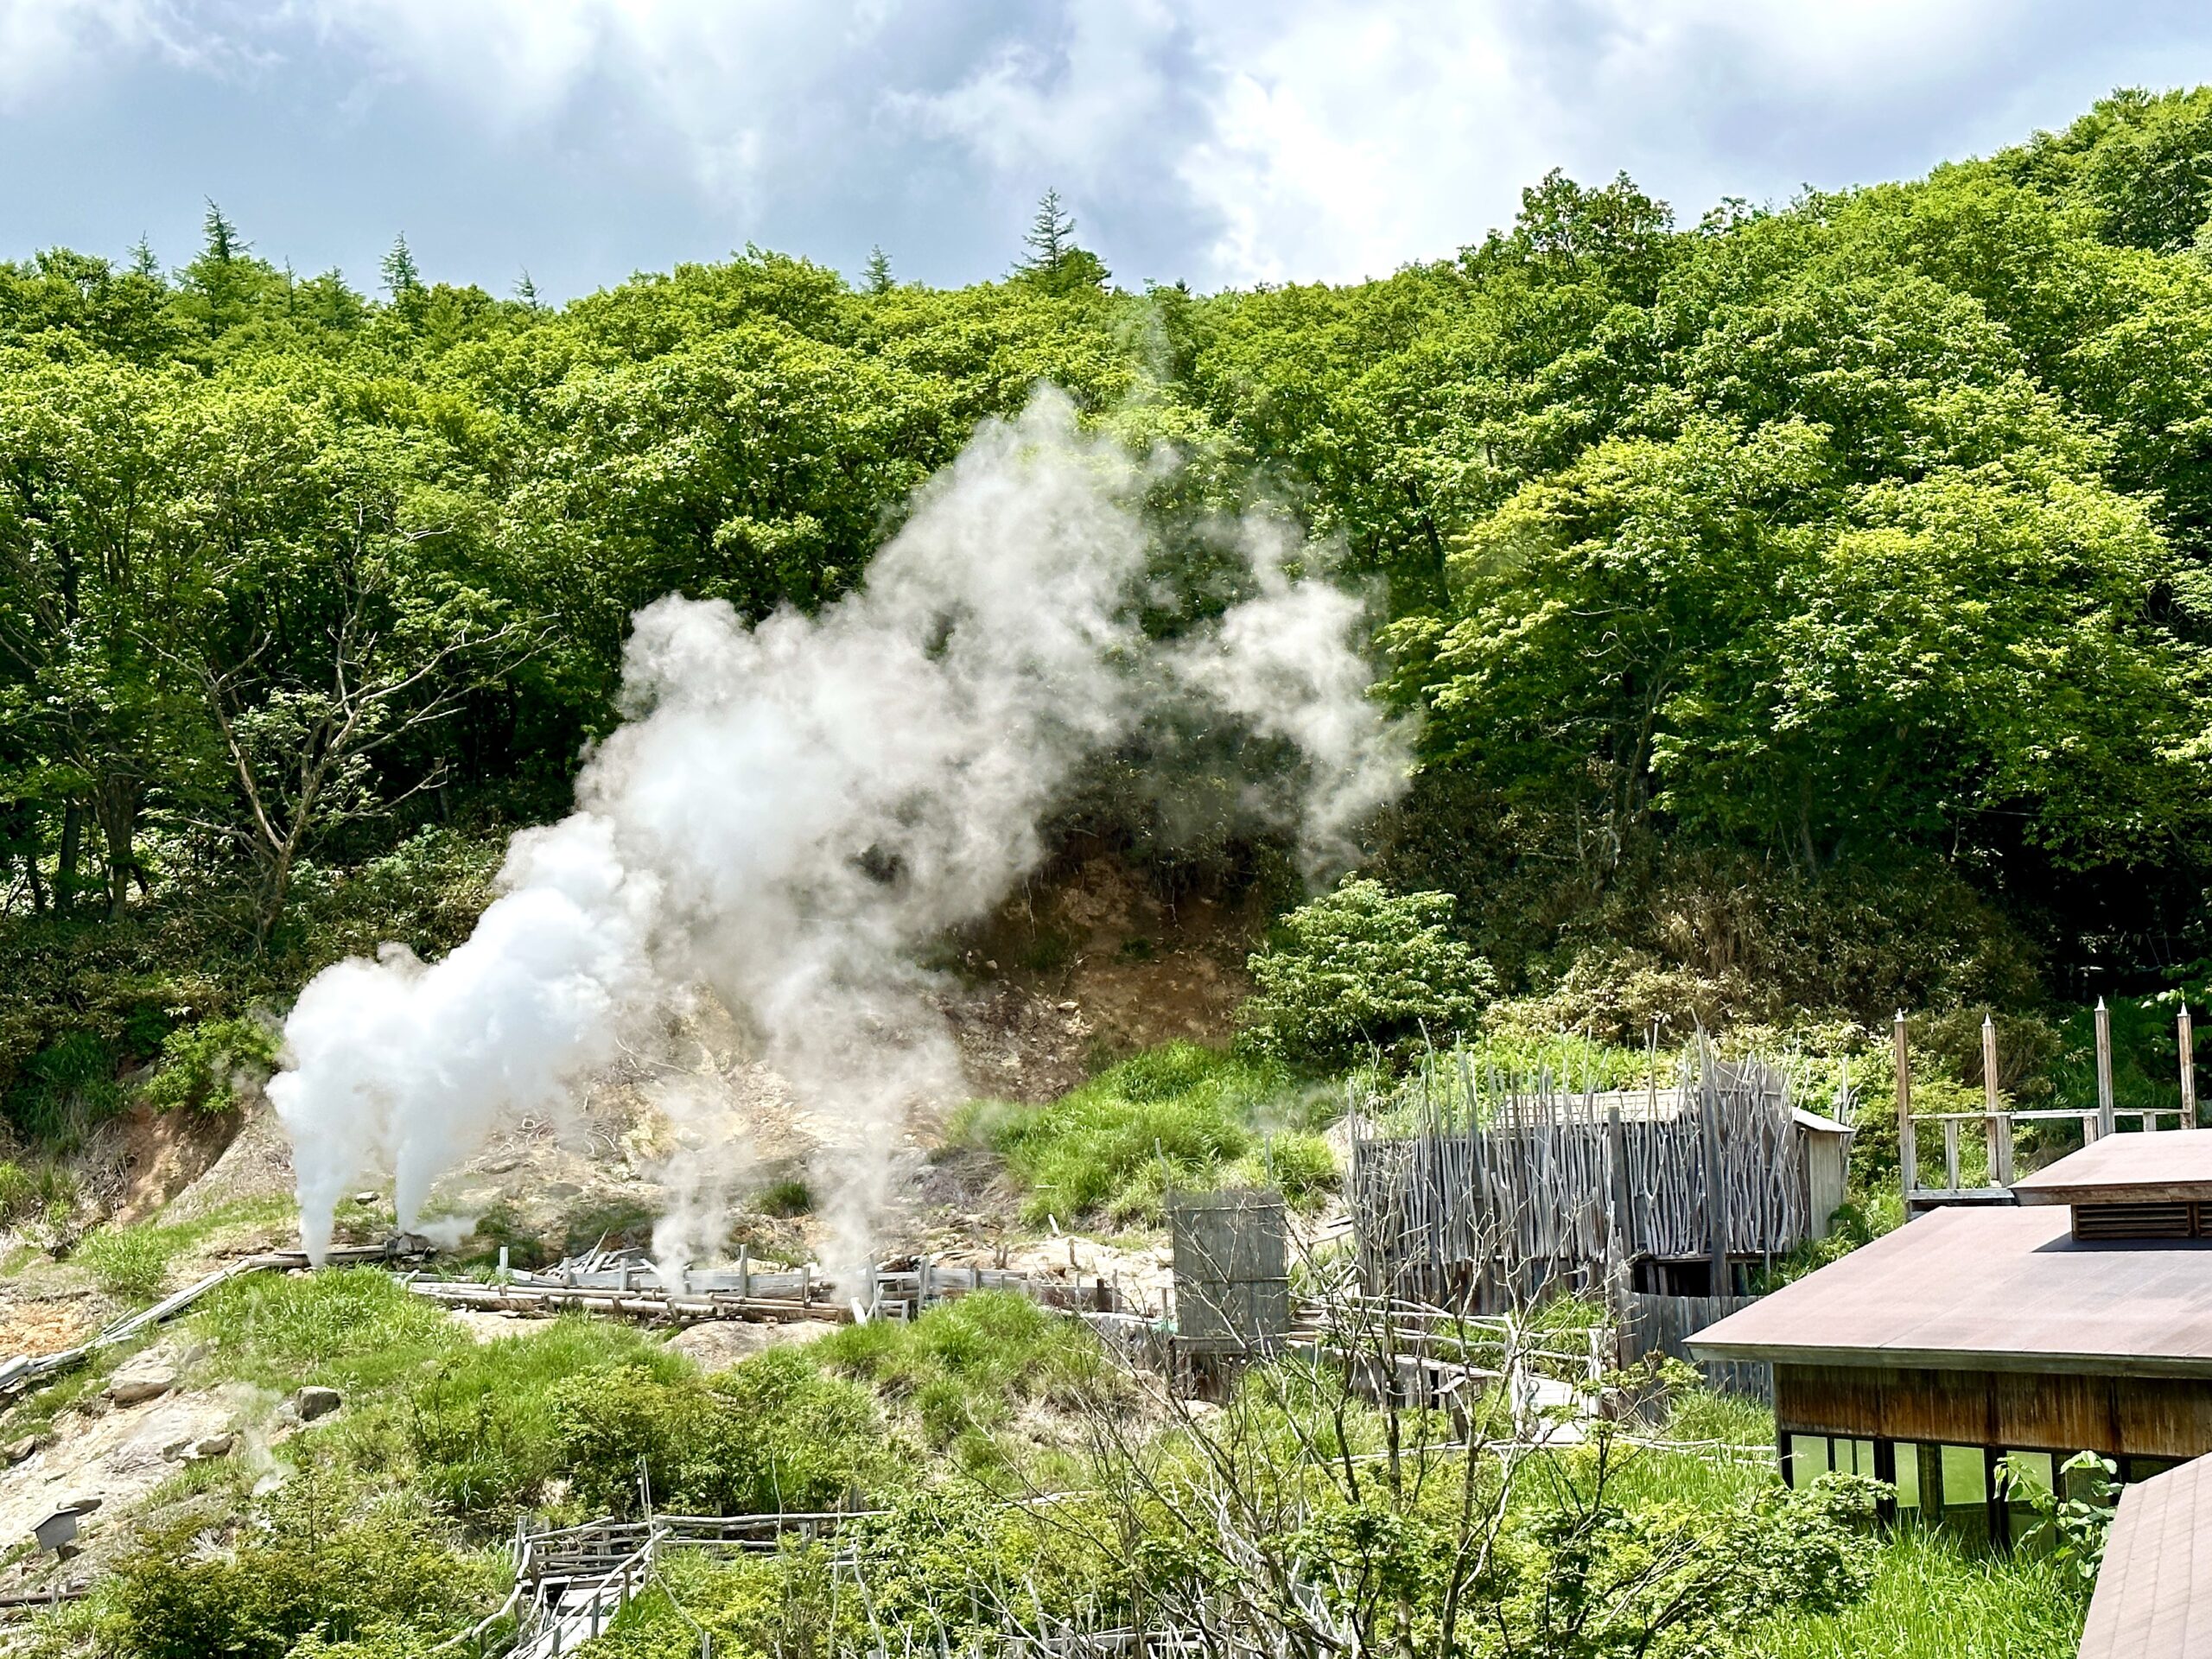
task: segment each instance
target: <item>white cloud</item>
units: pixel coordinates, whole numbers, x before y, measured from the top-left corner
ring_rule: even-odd
[[[169,0],[0,0],[0,111],[12,112],[39,105],[73,78],[117,56],[158,55],[181,66],[201,66],[227,56],[232,48],[222,34],[184,16]]]
[[[487,192],[548,171],[603,197],[648,190],[692,246],[709,226],[836,259],[884,238],[947,278],[997,269],[1010,248],[972,245],[1002,226],[1008,240],[1046,184],[1069,193],[1089,243],[1126,275],[1187,275],[1200,283],[1355,277],[1449,252],[1513,216],[1520,189],[1555,164],[1592,181],[1625,169],[1690,218],[1724,194],[1770,195],[1918,170],[1946,154],[2016,137],[2029,119],[2063,119],[2116,79],[2212,71],[2212,19],[2184,16],[2161,0],[2118,0],[2118,15],[2094,15],[2048,0],[1870,0],[1816,7],[1786,0],[0,0],[0,117],[48,105],[87,79],[149,64],[230,78],[240,119],[298,120],[280,93],[313,83],[319,109],[351,111],[364,144],[388,145],[394,180],[430,164],[468,175]],[[428,115],[443,124],[443,151],[410,149],[406,125]]]

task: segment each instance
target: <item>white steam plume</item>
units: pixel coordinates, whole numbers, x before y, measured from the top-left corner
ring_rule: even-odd
[[[1207,632],[1164,649],[1147,641],[1133,614],[1148,548],[1137,500],[1151,474],[1109,441],[1081,435],[1065,397],[1043,392],[1017,422],[987,423],[875,557],[863,588],[811,618],[787,609],[748,629],[726,603],[669,596],[639,612],[626,656],[621,727],[588,758],[569,819],[515,836],[494,901],[467,942],[433,964],[398,946],[328,969],[304,989],[285,1026],[287,1065],[269,1090],[293,1142],[304,1240],[319,1260],[337,1199],[368,1170],[392,1171],[401,1226],[414,1226],[432,1179],[476,1149],[503,1116],[556,1111],[661,1014],[703,986],[757,1031],[764,1058],[810,1106],[840,1117],[865,1151],[828,1176],[843,1248],[858,1261],[906,1108],[960,1090],[957,1053],[916,954],[945,931],[984,915],[1044,856],[1039,826],[1084,761],[1127,737],[1160,696],[1192,702],[1300,751],[1309,786],[1305,842],[1318,858],[1402,784],[1405,743],[1363,698],[1368,673],[1351,645],[1358,606],[1327,584],[1291,582],[1268,532],[1247,531],[1259,593]]]

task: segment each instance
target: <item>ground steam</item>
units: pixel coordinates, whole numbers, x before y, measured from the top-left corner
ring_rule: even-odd
[[[1164,706],[1204,710],[1298,751],[1296,799],[1254,784],[1254,801],[1278,817],[1293,809],[1316,865],[1403,779],[1404,741],[1363,698],[1369,675],[1351,647],[1359,607],[1335,587],[1286,576],[1280,534],[1262,524],[1234,528],[1256,591],[1209,628],[1163,645],[1137,627],[1133,597],[1153,578],[1139,499],[1158,467],[1078,432],[1065,400],[1046,393],[1016,422],[987,423],[872,563],[865,587],[812,617],[785,610],[747,628],[726,603],[668,596],[639,613],[626,658],[621,727],[588,758],[570,817],[514,836],[496,899],[466,944],[429,964],[399,945],[329,968],[306,987],[285,1027],[287,1066],[270,1090],[293,1142],[304,1237],[319,1260],[339,1198],[367,1171],[391,1171],[401,1226],[414,1226],[433,1179],[473,1153],[505,1116],[552,1112],[703,988],[752,1027],[765,1058],[806,1102],[843,1120],[861,1151],[823,1175],[845,1253],[858,1261],[906,1107],[959,1092],[957,1058],[917,951],[949,929],[985,915],[1045,854],[1039,828],[1080,768]],[[711,1245],[717,1181],[711,1147],[672,1179],[682,1211],[655,1244],[664,1256]],[[712,1117],[690,1082],[669,1102],[693,1122]]]

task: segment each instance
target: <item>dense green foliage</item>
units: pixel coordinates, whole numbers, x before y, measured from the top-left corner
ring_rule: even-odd
[[[656,1502],[680,1514],[748,1514],[827,1510],[887,1489],[894,1472],[874,1398],[849,1384],[822,1376],[807,1357],[789,1350],[762,1354],[705,1382],[688,1376],[669,1380],[639,1366],[582,1376],[557,1385],[551,1394],[551,1451],[578,1501],[595,1513],[631,1514],[638,1508],[642,1465]]]
[[[912,1412],[934,1447],[962,1443],[973,1460],[989,1452],[989,1435],[1005,1425],[1018,1406],[1039,1401],[1068,1405],[1114,1392],[1096,1343],[1082,1327],[1016,1294],[987,1291],[934,1309],[912,1325],[882,1321],[847,1327],[823,1338],[814,1351],[823,1363],[868,1382]]]
[[[2212,948],[2208,648],[2212,646],[2212,275],[2200,232],[2212,202],[2212,92],[2113,97],[2065,130],[1908,182],[1676,220],[1625,180],[1591,189],[1554,175],[1527,192],[1519,219],[1449,259],[1349,287],[1122,292],[1048,203],[1010,280],[941,292],[763,252],[644,277],[557,309],[429,282],[396,249],[380,298],[277,268],[212,210],[203,250],[176,270],[54,250],[0,268],[0,957],[32,963],[0,992],[0,1086],[21,1128],[62,1142],[123,1103],[137,1066],[169,1052],[202,1100],[214,1036],[165,1047],[177,1028],[245,1016],[351,940],[334,909],[434,947],[451,931],[412,894],[361,888],[362,873],[429,824],[491,832],[556,808],[583,742],[607,728],[629,613],[668,590],[726,599],[747,618],[834,599],[977,421],[1056,383],[1090,422],[1186,457],[1165,524],[1262,499],[1294,507],[1320,556],[1380,588],[1389,694],[1424,716],[1420,784],[1383,829],[1377,871],[1396,890],[1455,894],[1455,928],[1512,993],[1554,995],[1560,1014],[1632,1032],[1649,1012],[1768,1020],[1804,1006],[1871,1020],[1891,1006],[2029,1005],[2049,990],[2155,989]],[[1173,861],[1157,806],[1110,766],[1083,821]]]
[[[1391,894],[1375,880],[1347,877],[1336,890],[1283,917],[1267,948],[1249,960],[1255,988],[1242,1012],[1245,1043],[1259,1054],[1322,1071],[1340,1071],[1384,1054],[1407,1058],[1426,1045],[1445,1046],[1473,1030],[1496,985],[1488,964],[1446,930],[1455,903],[1446,893]]]
[[[1275,1067],[1185,1043],[1171,1043],[1120,1063],[1049,1104],[1036,1106],[986,1101],[968,1105],[950,1127],[952,1138],[996,1150],[1027,1193],[1026,1213],[1033,1222],[1098,1217],[1114,1224],[1161,1220],[1163,1198],[1173,1187],[1206,1189],[1226,1184],[1279,1185],[1294,1203],[1308,1202],[1334,1185],[1335,1169],[1326,1147],[1302,1124],[1281,1121],[1288,1081]]]

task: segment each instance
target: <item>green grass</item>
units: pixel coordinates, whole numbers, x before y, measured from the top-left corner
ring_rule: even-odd
[[[990,1101],[973,1103],[956,1116],[952,1138],[998,1151],[1026,1192],[1025,1214],[1032,1223],[1100,1217],[1113,1225],[1160,1219],[1165,1192],[1172,1187],[1205,1189],[1225,1185],[1279,1185],[1294,1202],[1309,1202],[1335,1185],[1336,1171],[1325,1145],[1298,1118],[1299,1093],[1282,1073],[1268,1066],[1193,1045],[1177,1043],[1154,1049],[1122,1062],[1049,1105],[1028,1106]]]
[[[294,1214],[290,1198],[274,1196],[231,1204],[187,1221],[103,1227],[86,1236],[72,1253],[71,1262],[89,1274],[102,1291],[121,1300],[147,1305],[177,1287],[171,1280],[175,1261],[226,1233],[269,1226]]]
[[[1747,1634],[1741,1651],[1746,1659],[2072,1659],[2079,1642],[2087,1601],[2070,1574],[2044,1561],[1980,1556],[1945,1538],[1906,1527],[1885,1540],[1876,1575],[1866,1598],[1840,1614],[1775,1622]]]
[[[1051,1313],[1015,1293],[986,1292],[939,1305],[910,1325],[886,1320],[845,1327],[822,1338],[810,1351],[821,1363],[871,1384],[914,1414],[927,1440],[934,1446],[960,1445],[971,1461],[983,1457],[989,1435],[1007,1423],[1019,1404],[1042,1400],[1070,1404],[1107,1384],[1110,1374],[1096,1340],[1080,1322]]]

